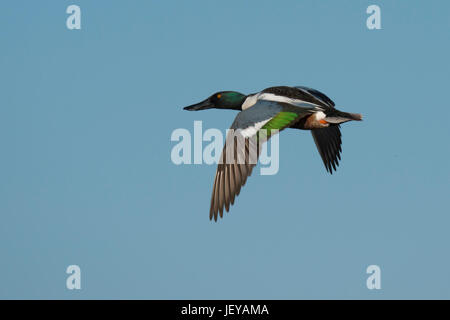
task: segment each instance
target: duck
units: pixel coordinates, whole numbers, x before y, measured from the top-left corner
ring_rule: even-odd
[[[266,142],[272,136],[287,128],[305,130],[310,131],[326,170],[331,174],[336,171],[341,159],[342,145],[341,124],[351,121],[362,121],[362,114],[344,112],[336,109],[335,104],[328,96],[318,90],[303,86],[273,86],[259,92],[246,95],[236,91],[220,91],[213,94],[201,102],[185,107],[184,110],[195,111],[210,109],[226,109],[239,111],[234,120],[227,135],[217,168],[213,185],[210,206],[209,219],[217,221],[218,217],[222,218],[224,211],[228,212],[257,163],[262,143]],[[227,147],[235,153],[231,152],[232,156],[228,157]],[[246,143],[236,143],[240,139]],[[254,161],[250,161],[252,153]]]

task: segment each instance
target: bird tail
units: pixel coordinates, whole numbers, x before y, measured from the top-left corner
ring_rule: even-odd
[[[343,112],[336,109],[332,109],[326,116],[324,120],[330,123],[338,124],[341,123],[354,120],[355,121],[362,121],[362,114],[352,113]]]

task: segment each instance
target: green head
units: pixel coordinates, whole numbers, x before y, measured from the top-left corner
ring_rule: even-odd
[[[242,105],[246,98],[246,96],[238,92],[232,91],[221,91],[223,92],[218,92],[212,95],[208,98],[201,102],[184,108],[184,110],[195,111],[208,109],[212,108],[223,109],[242,110]]]

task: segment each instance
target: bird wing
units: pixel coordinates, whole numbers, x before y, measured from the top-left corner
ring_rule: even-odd
[[[293,110],[285,111],[286,107],[280,103],[268,100],[260,99],[250,108],[240,112],[236,117],[227,135],[225,143],[216,172],[212,193],[210,211],[210,219],[214,218],[217,222],[218,215],[223,218],[223,210],[229,211],[230,204],[233,205],[236,196],[240,193],[241,187],[245,185],[247,179],[251,174],[253,169],[256,165],[261,151],[261,145],[270,138],[272,129],[280,131],[294,123],[303,117],[312,113],[314,109],[296,108],[299,110],[291,111]]]
[[[306,94],[310,95],[310,97],[314,98],[314,101],[318,101],[320,105],[325,106],[329,108],[333,108],[335,107],[335,103],[327,96],[323,93],[315,89],[310,88],[302,86],[297,86],[294,88],[296,88]]]
[[[334,108],[335,105],[333,101],[323,93],[317,90],[311,88],[300,86],[295,87],[281,86],[265,88],[260,94],[265,95],[271,97],[265,99],[270,99],[278,101],[286,101],[293,105],[301,106],[314,106],[319,109],[323,110],[331,108]]]
[[[326,128],[315,129],[311,130],[311,132],[317,148],[325,166],[327,171],[331,174],[333,173],[333,168],[336,172],[336,168],[339,164],[339,160],[341,160],[340,154],[342,150],[341,145],[342,144],[340,128],[339,125],[331,125]]]
[[[340,154],[342,151],[341,144],[342,144],[340,128],[339,125],[330,125],[329,127],[325,128],[311,130],[311,132],[317,148],[327,170],[331,174],[335,171],[341,159]],[[297,89],[310,96],[312,100],[322,106],[330,108],[334,108],[335,104],[328,96],[318,90],[302,86],[296,86]]]

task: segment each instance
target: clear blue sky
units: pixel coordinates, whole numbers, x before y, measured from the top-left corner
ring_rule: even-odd
[[[447,203],[450,186],[449,110],[448,97],[450,78],[450,1],[444,1],[210,1],[7,1],[0,3],[0,298],[209,298],[299,299],[304,298],[450,298],[450,214]],[[208,220],[210,196],[215,167],[206,165],[176,166],[170,161],[170,135],[175,128],[193,128],[193,120],[203,120],[204,128],[228,128],[236,113],[232,111],[185,112],[182,107],[199,101],[218,90],[235,90],[249,94],[274,85],[305,85],[325,91],[344,111],[364,113],[365,122],[343,124],[343,162],[332,177],[325,170],[309,132],[287,130],[280,135],[280,172],[273,176],[252,175],[232,209],[218,224]],[[66,27],[66,7],[72,3],[82,7],[82,30],[69,31]],[[65,288],[67,265],[78,264],[82,271],[82,290],[70,291]],[[371,4],[381,5],[382,30],[369,31],[366,27],[366,7]],[[367,290],[365,268],[372,264],[381,266],[382,290]]]

